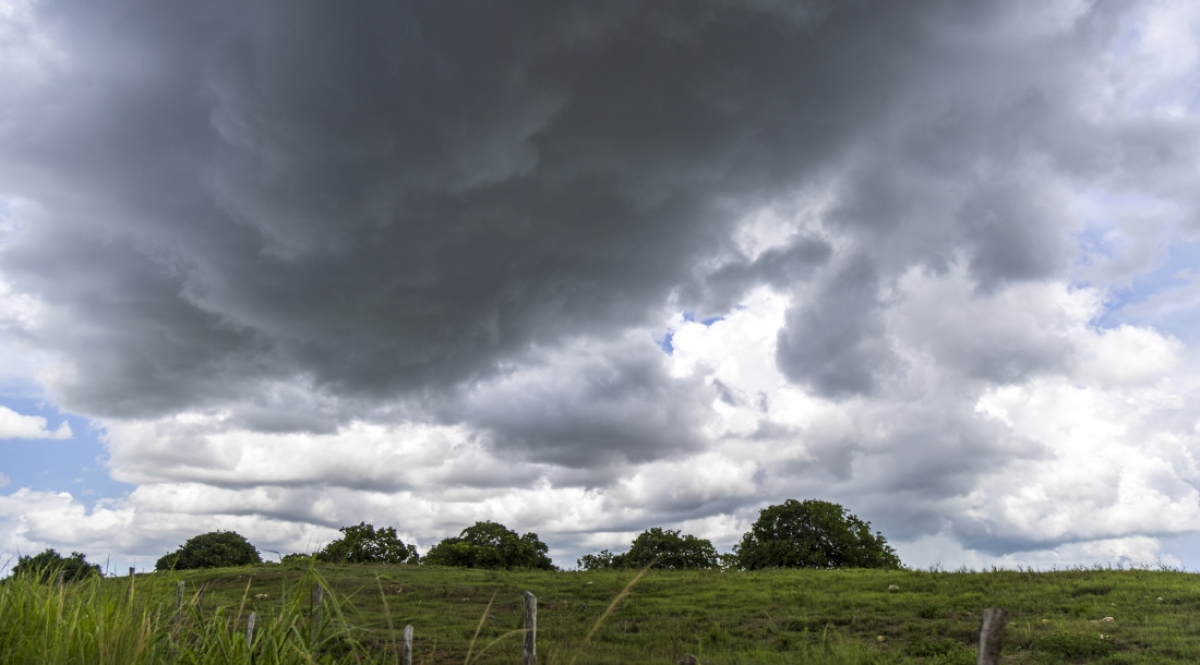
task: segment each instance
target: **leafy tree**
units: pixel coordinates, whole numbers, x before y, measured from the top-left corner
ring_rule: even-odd
[[[70,556],[63,558],[54,548],[49,548],[34,556],[20,556],[17,563],[12,570],[13,576],[35,576],[42,582],[56,581],[61,571],[65,581],[81,580],[89,576],[102,574],[99,564],[91,564],[87,562],[84,554],[77,552],[72,552]]]
[[[655,527],[645,531],[635,538],[629,551],[620,556],[624,559],[625,567],[637,568],[650,567],[674,570],[718,568],[720,564],[717,552],[709,540],[701,539],[689,534],[682,534],[676,530],[665,530]]]
[[[164,555],[157,561],[155,567],[156,571],[240,566],[263,562],[258,552],[243,536],[231,531],[217,531],[194,536],[175,552]]]
[[[463,530],[459,536],[443,539],[426,554],[424,562],[436,565],[477,568],[522,568],[548,570],[555,569],[547,554],[548,548],[538,537],[536,533],[527,533],[521,536],[503,525],[488,521],[481,521]]]
[[[319,561],[333,563],[416,563],[420,560],[415,546],[405,544],[398,538],[395,528],[388,527],[377,530],[370,524],[360,523],[359,525],[343,527],[338,530],[343,533],[343,537],[332,542],[314,556]]]
[[[587,570],[596,570],[616,568],[619,555],[615,555],[605,548],[599,554],[586,554],[581,558],[577,560],[577,565],[580,569]]]
[[[901,568],[901,561],[880,533],[872,534],[869,522],[863,521],[838,504],[817,500],[798,501],[790,499],[781,504],[771,506],[760,511],[760,516],[735,550],[740,567],[749,570],[765,568]]]
[[[608,568],[640,568],[651,566],[655,568],[675,570],[720,568],[721,559],[710,541],[674,530],[663,530],[657,526],[643,532],[635,538],[629,551],[615,556],[606,549],[595,555],[589,554],[578,560],[579,567],[588,570]]]

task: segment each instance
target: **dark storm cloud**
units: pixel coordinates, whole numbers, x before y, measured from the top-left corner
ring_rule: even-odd
[[[579,357],[544,363],[477,387],[455,412],[488,431],[499,453],[514,453],[529,461],[588,471],[585,477],[560,475],[558,484],[605,484],[612,479],[612,469],[702,450],[704,439],[700,431],[705,421],[706,407],[717,395],[695,379],[675,379],[667,375],[657,358],[648,356],[661,353],[655,346],[647,344],[628,348],[601,348]]]
[[[1169,176],[1196,158],[1191,128],[1172,121],[1133,123],[1089,113],[1089,82],[1117,31],[1122,3],[1100,3],[1054,33],[1011,28],[1042,3],[928,2],[699,2],[695,3],[210,2],[201,4],[48,2],[37,6],[39,24],[65,57],[0,92],[0,197],[13,200],[25,224],[0,250],[0,271],[16,290],[40,295],[50,314],[26,333],[74,365],[55,385],[66,408],[107,417],[152,418],[186,410],[229,410],[225,428],[330,433],[355,417],[465,424],[498,455],[530,466],[496,474],[484,459],[445,470],[446,487],[532,486],[541,476],[562,487],[613,487],[630,470],[737,443],[712,442],[704,426],[715,401],[736,407],[758,398],[668,373],[648,333],[639,348],[628,330],[659,324],[669,302],[710,315],[728,314],[757,285],[792,295],[774,357],[786,380],[845,405],[861,398],[930,403],[878,442],[860,430],[821,436],[760,420],[754,442],[808,440],[810,456],[747,481],[789,492],[869,483],[854,492],[903,535],[936,529],[940,507],[1002,459],[1037,457],[994,428],[971,424],[977,390],[896,396],[891,381],[910,369],[892,346],[887,316],[896,283],[914,267],[942,275],[961,268],[979,298],[1023,282],[1063,277],[1071,267],[1074,220],[1060,190],[1078,182],[1122,185],[1153,177],[1172,196],[1187,189]],[[1019,380],[1062,365],[1064,342],[1052,334],[1021,336],[977,320],[932,327],[915,318],[906,335],[948,375],[981,383]],[[662,490],[620,527],[743,512],[763,497],[751,487],[712,496]],[[814,223],[752,257],[734,238],[742,220],[800,194],[824,201]],[[199,434],[170,441],[145,476],[194,479],[208,459]],[[376,491],[412,485],[346,465],[346,471],[319,470],[335,485]],[[883,460],[894,475],[869,475],[871,460]]]
[[[781,248],[771,248],[752,261],[744,258],[723,264],[720,268],[681,288],[679,294],[681,302],[687,306],[702,311],[701,319],[707,318],[708,313],[724,314],[733,308],[750,288],[766,284],[784,292],[794,284],[807,281],[817,269],[829,260],[833,250],[827,241],[811,237],[800,237]]]
[[[903,83],[889,53],[921,51],[919,13],[865,2],[782,22],[774,5],[614,5],[600,12],[566,3],[509,7],[366,3],[337,7],[298,3],[212,3],[188,9],[128,1],[119,11],[61,1],[40,8],[48,31],[71,57],[8,112],[3,170],[6,191],[38,203],[45,215],[0,257],[9,280],[73,315],[80,325],[41,333],[45,345],[64,351],[81,369],[62,395],[73,408],[108,415],[149,415],[254,393],[262,379],[298,377],[345,397],[382,398],[488,376],[501,361],[529,347],[583,333],[601,337],[642,322],[707,258],[729,252],[729,232],[741,214],[788,192],[878,118],[891,91]],[[770,283],[804,279],[821,246],[804,243],[745,270]],[[747,278],[726,271],[713,277],[724,306]],[[110,283],[121,293],[96,297],[95,283]],[[79,278],[60,278],[67,264],[89,255],[72,270]]]
[[[807,384],[819,394],[835,398],[876,392],[877,374],[889,370],[894,360],[880,317],[883,309],[879,296],[880,277],[869,261],[860,255],[824,283],[816,296],[802,305],[794,306],[788,311],[786,327],[778,335],[777,362],[782,372],[793,382]]]

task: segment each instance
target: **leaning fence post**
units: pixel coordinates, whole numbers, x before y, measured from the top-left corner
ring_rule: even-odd
[[[406,625],[404,629],[403,638],[402,665],[412,665],[412,650],[413,628],[411,625]]]
[[[63,587],[65,580],[65,570],[59,570],[57,576],[57,583],[59,587]]]
[[[524,625],[525,629],[524,650],[524,661],[525,665],[537,665],[536,650],[536,623],[537,601],[536,597],[531,591],[524,591]]]
[[[977,665],[999,665],[1001,646],[1007,618],[1007,610],[1002,608],[986,608],[984,612],[980,632],[978,656]]]
[[[312,641],[315,645],[318,639],[322,613],[321,608],[324,595],[324,588],[318,583],[314,583],[312,593],[312,603],[313,607],[312,616],[312,625],[311,629],[312,637]]]
[[[246,643],[248,650],[253,642],[253,638],[256,620],[256,612],[251,612],[248,617],[246,632]]]

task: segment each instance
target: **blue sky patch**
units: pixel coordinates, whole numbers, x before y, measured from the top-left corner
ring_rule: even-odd
[[[97,499],[118,497],[133,489],[134,485],[113,481],[105,465],[108,458],[107,450],[100,438],[102,430],[94,426],[90,420],[76,415],[61,412],[43,400],[0,397],[0,405],[21,414],[46,418],[48,430],[54,431],[65,421],[75,435],[69,440],[37,439],[0,439],[0,471],[9,481],[0,492],[7,494],[20,488],[28,488],[37,491],[68,492],[90,509]]]

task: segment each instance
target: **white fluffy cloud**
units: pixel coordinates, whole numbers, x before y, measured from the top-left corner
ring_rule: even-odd
[[[0,405],[0,439],[44,439],[65,440],[73,438],[73,434],[68,423],[64,422],[53,430],[48,429],[48,421],[45,417],[24,415]]]

